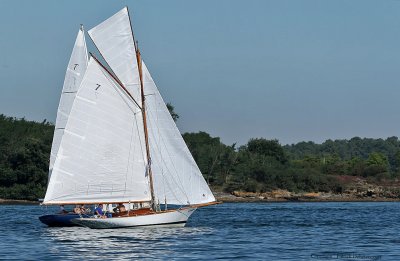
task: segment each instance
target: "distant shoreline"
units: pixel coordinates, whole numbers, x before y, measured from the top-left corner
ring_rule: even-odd
[[[327,202],[361,202],[400,202],[400,199],[386,198],[378,198],[356,199],[341,199],[343,200],[335,199],[259,199],[245,198],[231,199],[221,198],[217,198],[217,201],[220,201],[224,203],[294,203]]]
[[[388,198],[380,197],[374,198],[370,197],[364,198],[342,198],[340,199],[336,197],[332,198],[286,198],[264,199],[248,197],[239,197],[226,193],[217,193],[216,200],[225,203],[296,203],[319,202],[380,202],[400,202],[400,198]],[[38,205],[41,203],[38,201],[22,200],[8,199],[0,199],[0,205]]]
[[[0,199],[0,205],[15,204],[40,204],[40,202],[38,201],[24,200],[8,199]]]
[[[215,197],[219,201],[225,202],[240,203],[256,203],[269,202],[273,203],[284,202],[400,202],[400,197],[386,197],[374,195],[368,196],[365,195],[361,196],[352,194],[314,193],[304,193],[296,194],[285,191],[276,191],[279,193],[265,193],[269,196],[261,196],[261,194],[248,192],[236,192],[235,195],[227,193],[221,192],[214,192]]]

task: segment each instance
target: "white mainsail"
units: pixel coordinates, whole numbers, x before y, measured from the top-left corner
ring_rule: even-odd
[[[216,201],[189,151],[166,106],[159,92],[146,67],[143,62],[143,80],[146,99],[146,111],[148,111],[148,124],[150,155],[152,160],[151,165],[153,174],[155,195],[156,202],[164,203],[166,199],[168,204],[198,204]],[[114,15],[99,25],[88,31],[89,34],[102,55],[116,75],[133,95],[136,100],[140,100],[140,85],[136,54],[128,10],[124,8]]]
[[[91,58],[86,72],[74,101],[55,162],[43,204],[60,204],[149,201],[151,199],[146,171],[146,157],[143,138],[143,125],[141,116],[141,111],[130,98],[95,60]]]
[[[67,69],[61,96],[58,109],[52,145],[51,150],[49,168],[49,178],[50,178],[52,171],[54,163],[61,141],[64,131],[71,109],[74,100],[82,79],[87,67],[88,59],[87,49],[85,39],[83,27],[81,26],[76,39],[74,46]]]
[[[216,201],[202,174],[191,154],[165,104],[145,64],[143,62],[143,80],[146,99],[146,107],[152,165],[152,170],[154,178],[154,188],[157,200],[163,203],[166,198],[167,204],[200,204]]]

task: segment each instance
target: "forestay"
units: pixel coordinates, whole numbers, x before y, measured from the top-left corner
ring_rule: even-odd
[[[145,152],[142,121],[140,115],[140,110],[126,94],[112,79],[107,73],[95,60],[91,58],[86,72],[73,104],[53,169],[44,201],[44,204],[119,202],[150,201],[150,196],[148,180],[146,176],[146,167]]]
[[[81,82],[84,74],[86,70],[88,61],[87,49],[85,39],[83,27],[82,26],[78,33],[70,59],[67,69],[61,96],[58,109],[53,140],[50,157],[49,170],[49,178],[50,178],[55,160],[69,115],[71,110],[72,105]]]
[[[152,164],[151,164],[154,180],[154,188],[157,200],[162,204],[166,198],[168,204],[198,204],[216,201],[214,197],[203,177],[203,176],[184,141],[163,100],[145,64],[143,62],[143,80],[146,99],[146,107],[148,123],[149,138]]]

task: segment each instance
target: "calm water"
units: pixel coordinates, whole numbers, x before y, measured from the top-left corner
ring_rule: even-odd
[[[400,203],[248,203],[244,204],[226,203],[221,205],[204,208],[197,210],[184,228],[143,228],[108,230],[93,230],[79,227],[67,228],[47,228],[36,218],[47,210],[39,206],[17,205],[1,205],[0,246],[0,259],[25,259],[52,260],[58,258],[62,260],[74,259],[101,260],[142,259],[181,260],[195,259],[212,260],[216,259],[259,260],[400,260]]]

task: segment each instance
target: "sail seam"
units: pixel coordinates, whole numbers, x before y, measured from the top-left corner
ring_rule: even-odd
[[[170,175],[172,178],[174,182],[181,191],[185,196],[188,201],[190,201],[188,195],[187,195],[185,190],[181,187],[183,186],[182,181],[181,181],[179,176],[177,174],[176,178],[177,178],[179,182],[177,182],[174,175]],[[178,173],[177,169],[172,158],[168,149],[165,142],[163,135],[160,135],[161,140],[162,144],[163,144],[168,156],[169,156],[173,169],[174,167],[175,173]],[[163,158],[162,153],[160,153],[160,158],[161,160],[164,164],[166,168],[169,173],[172,173],[165,161],[164,156]],[[150,114],[153,114],[151,110],[149,110]],[[156,126],[157,129],[160,127]]]
[[[157,131],[159,134],[159,139],[156,139],[156,137],[154,137],[154,133],[152,130],[151,134],[153,137],[155,143],[155,147],[159,148],[157,149],[159,156],[160,162],[159,160],[159,165],[165,167],[165,168],[168,173],[172,173],[171,172],[163,158],[161,150],[161,146],[156,146],[157,144],[161,144],[156,140],[161,140],[162,136],[157,124],[155,124],[157,129]],[[179,202],[183,204],[183,202],[179,199],[174,191],[171,187],[171,186],[162,169],[161,170],[161,174],[163,179],[163,183],[166,184],[169,188],[175,199]],[[156,113],[157,117],[154,117],[154,114],[152,110],[148,110],[149,112],[150,119],[152,118],[157,118],[157,123],[158,121],[158,115]],[[171,176],[173,181],[181,191],[183,190],[179,187],[182,185],[178,183],[172,175],[169,175]],[[157,104],[155,100],[152,101],[156,104]],[[164,190],[164,195],[166,195],[165,191],[165,187]]]
[[[133,135],[134,121],[132,121],[132,129],[131,133],[132,133],[130,141],[130,145],[128,157],[128,161],[126,169],[125,178],[125,187],[124,196],[126,192],[127,179],[130,163],[131,154],[132,146]]]

